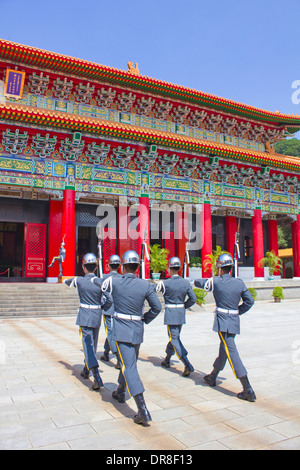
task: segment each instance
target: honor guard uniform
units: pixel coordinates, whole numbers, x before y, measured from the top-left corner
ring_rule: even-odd
[[[220,339],[219,355],[216,359],[213,365],[213,371],[203,379],[211,386],[216,386],[216,379],[218,374],[225,366],[227,358],[236,378],[240,380],[244,390],[236,396],[239,398],[253,402],[257,399],[248,379],[247,372],[238,353],[235,342],[235,335],[240,333],[240,316],[249,310],[254,303],[253,299],[247,288],[242,280],[231,276],[230,272],[234,264],[232,257],[228,254],[222,254],[218,257],[216,265],[219,269],[219,277],[215,277],[208,279],[200,279],[194,281],[195,286],[208,291],[212,291],[216,302],[216,306],[215,319],[213,327],[213,331],[218,332]],[[242,298],[243,303],[239,304]]]
[[[82,265],[85,276],[80,276],[65,280],[64,283],[70,287],[77,288],[80,300],[80,304],[76,323],[79,327],[80,334],[85,358],[85,365],[81,375],[87,379],[91,370],[94,379],[93,390],[98,390],[103,384],[98,368],[98,361],[96,355],[99,331],[101,323],[102,309],[101,303],[103,294],[99,292],[99,288],[92,284],[91,279],[96,277],[94,273],[97,265],[97,257],[92,253],[87,253],[82,260]]]
[[[116,356],[117,360],[116,368],[120,370],[120,365],[117,350],[116,344],[112,337],[112,319],[114,312],[114,307],[113,302],[110,307],[106,311],[103,307],[103,318],[105,326],[106,336],[104,347],[104,352],[102,356],[101,355],[101,360],[105,361],[109,361],[109,350]],[[115,277],[116,276],[120,276],[118,270],[121,264],[121,260],[118,255],[114,254],[109,259],[109,263],[110,273],[104,274],[102,280],[104,280],[111,276]]]
[[[135,251],[130,250],[124,253],[121,260],[123,275],[119,277],[116,276],[106,279],[102,285],[102,290],[111,292],[114,305],[113,328],[113,339],[115,340],[121,365],[121,369],[118,380],[119,385],[116,391],[113,392],[112,397],[121,403],[125,402],[125,395],[126,387],[130,397],[132,395],[138,408],[138,412],[133,421],[138,424],[146,424],[151,421],[151,417],[144,400],[144,387],[139,375],[137,368],[137,360],[141,343],[143,342],[144,328],[144,324],[150,323],[161,311],[161,304],[155,292],[154,287],[147,281],[136,277],[135,273],[139,266],[140,261],[139,256]],[[145,314],[144,312],[144,305],[146,299],[150,308]]]
[[[157,292],[161,291],[164,297],[165,305],[164,323],[167,327],[169,338],[169,342],[166,348],[166,357],[161,365],[169,369],[171,356],[175,353],[177,356],[183,363],[185,367],[182,375],[185,377],[189,376],[194,369],[187,357],[188,352],[183,345],[180,338],[180,335],[182,327],[186,322],[186,309],[194,305],[197,299],[189,281],[179,276],[178,272],[181,267],[181,260],[177,257],[172,257],[169,261],[170,278],[160,282],[157,287]]]

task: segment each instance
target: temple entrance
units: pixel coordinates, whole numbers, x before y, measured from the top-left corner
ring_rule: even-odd
[[[82,266],[81,262],[83,257],[86,253],[93,253],[97,256],[97,247],[98,241],[96,231],[96,227],[79,226],[77,229],[77,245],[76,268],[76,276],[83,275]]]
[[[75,223],[77,231],[76,267],[76,275],[83,275],[82,264],[82,258],[87,253],[93,253],[98,257],[99,254],[98,249],[98,243],[97,226],[102,218],[96,215],[97,205],[79,204],[76,207]],[[110,256],[116,253],[117,238],[116,237],[116,229],[112,228],[104,227],[102,235],[103,240],[101,245],[102,247],[102,268],[104,273],[109,272],[108,261]]]
[[[24,259],[23,258],[24,236],[24,231],[25,223],[0,222],[0,282],[7,282],[10,280],[17,280],[23,276]]]

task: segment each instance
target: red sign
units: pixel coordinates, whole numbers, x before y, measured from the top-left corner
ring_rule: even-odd
[[[34,224],[28,223],[25,227],[25,277],[37,277],[41,278],[45,277],[46,269],[46,244],[47,228],[46,224]]]

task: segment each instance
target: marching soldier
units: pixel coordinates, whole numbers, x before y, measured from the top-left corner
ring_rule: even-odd
[[[105,361],[109,361],[109,351],[111,350],[114,355],[116,356],[117,360],[116,368],[120,370],[120,365],[118,357],[116,344],[112,337],[112,319],[114,312],[113,302],[110,307],[106,311],[103,307],[103,318],[105,326],[106,334],[106,338],[104,346],[104,352],[102,356],[101,355],[101,360]],[[112,255],[109,259],[109,263],[110,273],[104,275],[102,279],[104,280],[108,277],[113,276],[120,276],[118,270],[121,264],[121,258],[117,255]]]
[[[85,276],[80,276],[65,280],[64,283],[70,287],[77,288],[80,300],[80,304],[76,323],[79,327],[80,335],[84,352],[85,364],[81,376],[87,380],[91,371],[94,378],[94,382],[92,386],[92,390],[98,390],[103,384],[98,368],[98,361],[96,355],[98,338],[101,321],[102,311],[101,307],[102,301],[102,294],[97,287],[93,285],[91,281],[95,276],[94,272],[97,266],[97,257],[92,253],[87,253],[82,260],[82,265]]]
[[[252,402],[256,400],[255,394],[248,380],[247,373],[238,353],[235,342],[235,335],[240,333],[240,316],[249,310],[255,302],[242,280],[231,276],[230,272],[234,264],[232,257],[228,254],[221,254],[218,258],[216,265],[219,269],[220,276],[209,279],[200,279],[194,281],[195,286],[213,292],[216,303],[216,312],[213,330],[219,333],[220,341],[219,355],[214,362],[212,373],[203,378],[212,387],[216,386],[216,379],[219,373],[225,366],[227,358],[236,378],[240,380],[243,387],[243,391],[237,395],[238,398]],[[239,305],[241,298],[243,303]]]
[[[186,322],[186,309],[194,305],[197,299],[189,281],[181,277],[178,273],[181,267],[181,260],[177,257],[172,257],[169,261],[170,278],[160,282],[157,287],[157,292],[161,291],[163,293],[165,302],[165,310],[164,323],[167,327],[169,338],[169,342],[166,348],[166,357],[161,364],[163,366],[170,369],[170,360],[173,354],[175,353],[185,366],[182,376],[187,377],[194,371],[194,368],[187,358],[188,353],[181,341],[180,336],[182,327]]]
[[[102,285],[102,291],[108,291],[112,293],[114,306],[113,327],[113,339],[115,340],[121,364],[121,369],[118,380],[118,388],[112,394],[113,398],[117,400],[121,403],[125,403],[125,395],[126,387],[130,396],[133,396],[138,409],[138,414],[134,417],[134,422],[138,424],[146,424],[151,420],[151,416],[146,406],[143,394],[144,388],[137,369],[137,360],[141,343],[143,342],[144,329],[144,325],[149,323],[161,312],[161,305],[156,294],[153,286],[147,281],[136,277],[135,273],[139,266],[140,261],[139,256],[135,251],[129,250],[123,254],[121,262],[122,264],[123,275],[119,277],[112,276],[101,283],[96,279],[95,284]],[[143,314],[145,299],[151,308]]]

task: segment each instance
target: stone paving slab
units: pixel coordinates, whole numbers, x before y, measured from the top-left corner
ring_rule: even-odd
[[[136,409],[133,398],[128,398],[124,405],[112,400],[111,393],[116,387],[118,372],[115,368],[115,358],[107,363],[99,362],[104,388],[99,392],[91,392],[92,379],[86,381],[80,377],[83,355],[75,317],[13,318],[0,320],[0,450],[77,450],[92,449],[120,451],[149,450],[157,451],[226,450],[295,450],[300,448],[300,301],[292,299],[278,304],[271,301],[256,302],[255,306],[241,318],[241,335],[236,338],[238,349],[248,371],[249,377],[257,396],[256,403],[242,402],[235,396],[241,389],[228,364],[220,375],[217,387],[212,389],[203,382],[203,376],[210,371],[218,350],[218,335],[212,331],[214,305],[196,308],[187,313],[187,322],[182,331],[182,340],[189,352],[189,358],[196,370],[189,378],[182,377],[183,366],[177,358],[173,360],[171,369],[167,370],[160,366],[168,339],[166,328],[163,324],[163,313],[145,328],[145,340],[141,347],[138,367],[146,390],[145,398],[153,420],[149,428],[134,424],[133,419]],[[98,351],[100,359],[105,338],[105,329],[101,326]]]

